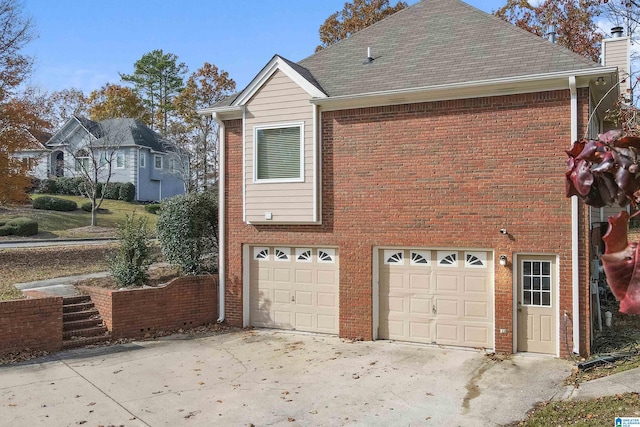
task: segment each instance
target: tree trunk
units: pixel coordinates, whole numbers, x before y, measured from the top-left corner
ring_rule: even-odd
[[[91,220],[91,226],[97,226],[97,208],[95,205],[95,203],[92,203]]]

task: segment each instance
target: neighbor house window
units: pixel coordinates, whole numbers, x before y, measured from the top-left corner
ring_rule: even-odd
[[[146,161],[146,157],[145,153],[141,152],[139,152],[139,166],[142,168],[146,167],[145,166]]]
[[[82,149],[76,152],[75,159],[75,171],[78,172],[84,171],[88,171],[90,166],[90,158],[89,154],[87,150]]]
[[[116,157],[116,168],[124,168],[125,166],[125,156],[123,152],[117,152]]]
[[[170,172],[173,173],[176,171],[176,163],[175,159],[171,159],[170,161],[169,168]]]
[[[289,125],[273,127],[256,127],[254,137],[255,156],[254,171],[254,177],[256,181],[303,181],[303,123]]]
[[[158,155],[155,155],[154,158],[154,165],[156,169],[162,169],[163,167],[163,161],[162,156]]]

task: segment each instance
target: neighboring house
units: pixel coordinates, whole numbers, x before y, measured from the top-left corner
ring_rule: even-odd
[[[221,317],[233,324],[327,333],[355,339],[384,339],[490,349],[502,352],[536,352],[562,357],[590,352],[591,328],[589,230],[592,212],[576,199],[565,198],[565,149],[586,133],[594,135],[604,127],[603,116],[618,95],[616,88],[596,107],[618,78],[618,64],[605,67],[456,0],[423,0],[297,63],[275,55],[244,90],[206,109],[221,125],[220,259]],[[627,37],[607,42],[611,52],[615,43],[628,45]]]
[[[22,132],[27,142],[28,147],[18,152],[12,154],[13,157],[20,159],[27,163],[30,169],[30,175],[36,177],[48,176],[47,162],[50,150],[46,148],[45,144],[52,135],[48,133],[34,130],[25,130]]]
[[[49,151],[46,161],[46,170],[41,166],[37,178],[76,176],[80,163],[87,167],[91,164],[89,156],[98,156],[113,157],[110,182],[130,182],[136,186],[136,201],[155,201],[185,193],[184,183],[180,173],[182,165],[187,164],[168,141],[137,120],[125,118],[110,119],[97,122],[78,116],[73,116],[44,144]],[[95,149],[87,150],[87,144],[91,144]],[[107,180],[105,175],[100,181]],[[106,154],[115,151],[112,156]]]

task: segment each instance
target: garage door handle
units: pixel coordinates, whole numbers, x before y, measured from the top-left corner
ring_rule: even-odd
[[[435,305],[433,305],[432,308],[432,312],[433,314],[437,314],[437,310]]]
[[[291,299],[292,302],[295,302],[295,296],[292,296]]]

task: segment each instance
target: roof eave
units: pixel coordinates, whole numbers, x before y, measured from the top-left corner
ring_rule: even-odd
[[[204,116],[213,116],[217,120],[226,120],[241,119],[243,115],[244,106],[225,106],[223,107],[210,107],[198,110],[197,113]]]
[[[359,94],[333,96],[326,98],[312,98],[311,103],[321,106],[324,111],[348,108],[365,107],[380,105],[395,105],[409,103],[493,96],[563,89],[568,88],[568,77],[576,77],[579,87],[588,87],[590,79],[608,75],[617,75],[617,67],[598,67],[595,68],[531,75],[476,81],[447,84]]]

